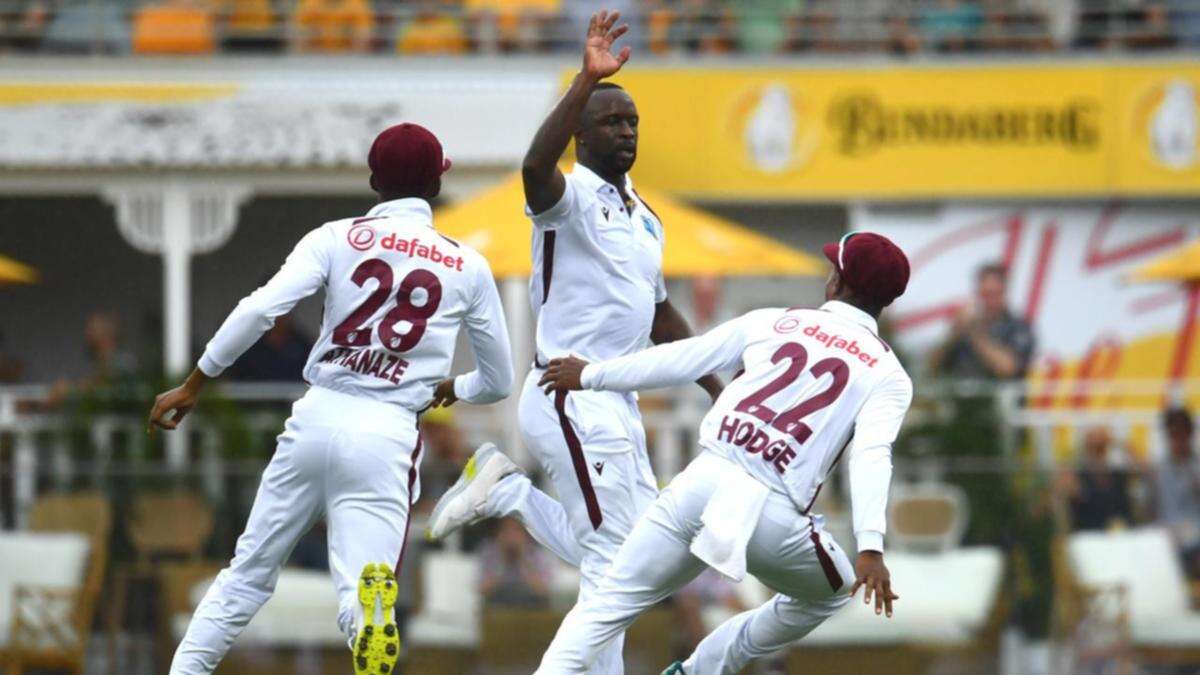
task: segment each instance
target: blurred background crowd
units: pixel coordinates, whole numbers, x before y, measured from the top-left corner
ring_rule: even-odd
[[[574,49],[590,14],[605,4],[594,0],[5,0],[0,9],[4,48],[19,51],[74,53],[206,54],[215,52],[460,54],[467,53],[540,53]],[[1200,8],[1191,0],[753,0],[738,3],[713,0],[616,0],[605,5],[621,11],[634,28],[632,43],[655,54],[746,54],[757,55],[883,53],[906,55],[921,52],[957,53],[1066,52],[1082,50],[1157,50],[1200,43]]]

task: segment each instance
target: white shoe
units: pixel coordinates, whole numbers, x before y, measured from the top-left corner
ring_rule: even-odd
[[[431,540],[440,540],[464,525],[478,521],[484,517],[483,511],[490,489],[504,477],[521,470],[492,443],[485,443],[479,447],[466,464],[462,473],[458,479],[437,502],[431,515],[425,537]]]

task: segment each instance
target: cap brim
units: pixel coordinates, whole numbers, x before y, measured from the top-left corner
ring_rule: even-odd
[[[838,253],[839,243],[828,243],[823,246],[823,252],[825,256],[836,269],[839,269],[838,264]]]

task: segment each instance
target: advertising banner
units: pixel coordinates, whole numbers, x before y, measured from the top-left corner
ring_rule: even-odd
[[[1033,408],[1085,410],[1114,409],[1159,410],[1168,400],[1159,383],[1200,378],[1200,286],[1168,282],[1143,283],[1132,279],[1134,270],[1200,236],[1200,210],[1181,204],[1111,206],[971,206],[858,208],[853,215],[853,227],[878,232],[895,240],[911,256],[912,276],[908,292],[886,313],[897,347],[917,363],[946,339],[955,315],[975,300],[975,275],[984,264],[999,263],[1009,268],[1008,307],[1031,325],[1037,346],[1028,379],[1034,393],[1026,403]],[[1114,385],[1095,387],[1082,386],[1082,382]]]
[[[1124,195],[1200,195],[1200,68],[1193,61],[1173,64],[1043,64],[934,67],[806,69],[631,69],[616,78],[632,95],[640,110],[642,148],[635,177],[657,188],[712,199],[834,200],[851,198],[894,199]]]

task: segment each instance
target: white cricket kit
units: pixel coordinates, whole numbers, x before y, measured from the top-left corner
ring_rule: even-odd
[[[299,300],[325,288],[323,328],[303,373],[311,388],[295,405],[264,476],[231,565],[221,572],[198,607],[171,666],[171,674],[211,673],[273,590],[280,568],[298,540],[323,514],[327,519],[331,570],[339,596],[339,627],[351,638],[361,618],[356,596],[358,578],[365,563],[395,563],[398,576],[410,507],[419,495],[420,439],[417,414],[430,403],[435,385],[449,374],[459,328],[467,328],[478,369],[455,379],[456,396],[473,404],[501,400],[511,389],[512,371],[508,333],[494,280],[486,261],[476,252],[434,231],[430,207],[423,199],[402,199],[379,204],[364,217],[334,221],[312,231],[299,242],[276,276],[241,302],[210,341],[198,365],[207,376],[218,376]]]
[[[687,675],[739,672],[750,660],[765,656],[806,635],[846,602],[854,575],[851,563],[834,541],[823,534],[821,518],[809,512],[822,484],[844,454],[848,455],[853,523],[859,550],[882,550],[887,493],[891,475],[891,448],[912,399],[912,382],[890,348],[878,338],[876,322],[864,312],[842,302],[830,302],[818,309],[768,309],[751,312],[700,336],[585,367],[581,384],[590,389],[622,391],[682,384],[714,371],[741,367],[744,371],[728,385],[701,424],[698,440],[703,452],[665,489],[623,545],[598,591],[567,615],[538,673],[583,673],[607,641],[625,629],[636,616],[695,577],[706,564],[737,580],[750,572],[780,594],[765,605],[732,618],[707,637],[683,666]]]
[[[523,440],[553,483],[558,502],[535,489],[524,475],[510,475],[491,490],[486,515],[518,517],[535,539],[581,570],[580,602],[591,594],[634,524],[657,495],[657,486],[646,452],[645,435],[634,393],[589,391],[549,396],[536,385],[548,360],[573,354],[598,361],[636,352],[648,345],[656,304],[667,299],[662,273],[663,224],[637,195],[627,178],[625,191],[634,204],[629,212],[618,189],[578,163],[566,179],[565,193],[556,205],[531,217],[534,225],[530,298],[536,317],[536,364],[525,383],[518,408]],[[620,637],[599,656],[591,672],[606,675],[623,673]]]

